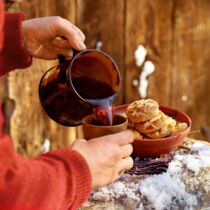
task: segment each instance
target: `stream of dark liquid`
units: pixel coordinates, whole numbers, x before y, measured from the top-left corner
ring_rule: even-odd
[[[98,123],[98,125],[112,125],[113,123],[112,104],[114,100],[116,94],[110,86],[102,82],[92,79],[86,77],[82,77],[80,78],[74,78],[72,81],[74,87],[78,93],[87,103],[91,104],[93,113],[95,114],[96,119]]]

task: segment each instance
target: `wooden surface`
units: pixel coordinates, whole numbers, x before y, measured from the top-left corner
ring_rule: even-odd
[[[48,0],[44,1],[38,0],[23,0],[19,3],[17,3],[9,10],[12,12],[24,12],[28,18],[40,17],[54,15],[59,15],[69,20],[77,25],[85,32],[87,48],[95,48],[98,41],[102,42],[101,50],[106,52],[113,57],[120,69],[122,80],[122,85],[120,94],[115,104],[120,104],[129,103],[140,98],[137,87],[133,87],[133,80],[138,79],[143,69],[136,66],[134,57],[134,53],[138,46],[142,45],[147,49],[148,53],[146,60],[152,61],[155,66],[155,72],[148,77],[149,84],[148,86],[147,97],[155,99],[162,105],[168,105],[187,113],[191,118],[193,123],[191,131],[200,130],[203,125],[210,125],[210,73],[209,69],[210,61],[210,0],[163,0],[159,1],[147,0],[108,0],[104,1],[100,0],[96,1],[92,0]],[[26,155],[35,156],[39,153],[42,143],[47,137],[51,142],[51,149],[68,146],[78,137],[82,137],[81,128],[69,128],[58,125],[49,119],[44,113],[39,103],[38,94],[38,87],[39,81],[44,72],[56,62],[43,61],[34,59],[32,67],[24,70],[13,72],[9,74],[7,87],[9,95],[16,101],[16,108],[11,121],[10,131],[15,143],[17,150]],[[190,136],[200,139],[206,138],[199,132]],[[21,141],[21,149],[17,148]]]
[[[208,189],[209,185],[210,167],[201,167],[197,173],[191,170],[182,159],[181,157],[186,158],[189,156],[197,156],[196,152],[191,151],[192,144],[199,142],[202,146],[208,145],[210,148],[210,145],[203,141],[198,141],[187,137],[184,142],[176,151],[176,155],[180,156],[177,163],[177,159],[171,161],[172,169],[175,165],[178,167],[175,171],[173,168],[172,172],[165,172],[172,178],[171,185],[165,185],[162,182],[162,191],[156,187],[157,183],[152,181],[152,177],[159,177],[157,181],[161,182],[165,181],[161,177],[166,174],[152,175],[125,175],[123,176],[113,184],[94,191],[93,190],[89,199],[79,210],[121,210],[152,209],[156,210],[161,209],[178,209],[205,210],[209,209],[210,203],[210,192]],[[140,184],[147,179],[151,179],[148,183],[148,191],[153,192],[148,194],[141,194]],[[183,191],[179,191],[176,187],[177,180],[180,180],[182,189],[184,185],[184,195],[188,193],[188,197],[184,199],[182,195]],[[195,205],[190,206],[192,202],[189,202],[192,197],[197,200]],[[176,195],[172,198],[173,191],[176,191]],[[149,195],[154,196],[152,199]],[[113,190],[113,186],[115,186],[115,190]],[[168,199],[171,195],[171,200]],[[138,187],[135,187],[136,183]],[[173,161],[177,164],[172,163]]]
[[[10,133],[13,139],[15,148],[18,152],[25,156],[36,156],[43,151],[42,145],[45,139],[49,139],[51,143],[51,151],[62,147],[68,147],[76,138],[76,136],[81,136],[81,132],[77,133],[80,129],[65,127],[58,124],[53,121],[44,113],[39,101],[38,90],[40,80],[45,71],[57,64],[57,61],[46,61],[35,59],[33,59],[33,64],[30,68],[22,70],[18,70],[9,74],[8,79],[9,96],[16,101],[16,108],[11,119]],[[21,3],[15,4],[11,11],[20,11],[26,14],[27,18],[42,17],[46,16],[59,15],[70,20],[71,22],[75,23],[75,7],[76,5],[74,1],[27,1],[22,1]]]

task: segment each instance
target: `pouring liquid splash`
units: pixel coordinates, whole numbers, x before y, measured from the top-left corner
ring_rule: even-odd
[[[88,103],[93,107],[92,110],[95,115],[98,125],[104,125],[104,126],[108,125],[112,125],[113,121],[112,104],[115,98],[115,93],[112,88],[104,83],[90,78],[85,77],[81,77],[79,78],[73,78],[72,82],[79,95]]]

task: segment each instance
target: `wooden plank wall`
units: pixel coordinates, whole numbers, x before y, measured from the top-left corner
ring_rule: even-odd
[[[147,49],[148,53],[146,59],[152,61],[155,66],[155,72],[148,77],[149,84],[148,86],[147,97],[157,100],[160,104],[172,106],[187,113],[191,118],[193,122],[192,131],[199,130],[205,124],[210,127],[210,73],[209,69],[210,63],[210,0],[139,0],[100,0],[96,1],[92,0],[29,0],[23,0],[15,5],[9,10],[12,12],[24,12],[28,18],[40,17],[54,15],[59,15],[69,20],[83,30],[86,36],[86,43],[88,48],[95,48],[98,41],[102,42],[101,49],[111,55],[119,66],[121,72],[122,82],[121,92],[117,99],[115,105],[120,104],[129,103],[140,98],[138,90],[133,84],[133,80],[138,79],[143,69],[136,66],[134,57],[134,53],[138,46],[142,45]],[[40,106],[37,92],[39,81],[43,73],[56,62],[42,61],[34,58],[33,65],[27,69],[10,73],[7,77],[8,83],[8,93],[16,102],[16,108],[13,116],[11,120],[11,127],[10,131],[15,143],[15,147],[17,151],[26,156],[35,156],[41,152],[41,145],[45,138],[50,139],[52,150],[62,147],[66,147],[70,145],[74,139],[82,137],[81,128],[69,128],[58,125],[49,119],[44,113]],[[200,132],[191,136],[197,138],[205,139]]]

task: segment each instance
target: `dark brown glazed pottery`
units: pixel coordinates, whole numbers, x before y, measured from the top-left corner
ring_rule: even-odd
[[[113,121],[113,125],[111,126],[107,126],[97,125],[94,114],[90,114],[92,115],[85,116],[82,120],[82,125],[84,138],[87,140],[98,137],[106,135],[112,134],[123,131],[127,129],[128,120],[124,117],[120,115],[114,115]]]
[[[170,116],[174,119],[180,122],[184,122],[187,123],[188,127],[186,130],[176,135],[163,138],[159,139],[150,139],[146,138],[142,139],[135,139],[133,143],[133,153],[135,156],[146,157],[154,157],[159,156],[170,153],[171,152],[175,150],[178,146],[182,144],[185,137],[189,134],[191,127],[191,120],[186,114],[175,109],[170,107],[165,106],[161,106],[158,108],[166,114]],[[124,105],[122,105],[114,107],[114,113],[116,114],[120,114],[125,113],[128,104]]]
[[[93,49],[88,49],[80,52],[76,52],[71,60],[65,61],[65,57],[59,55],[59,65],[51,68],[46,72],[41,79],[39,87],[39,96],[42,107],[50,118],[59,123],[66,126],[75,126],[80,125],[83,117],[94,112],[91,110],[96,106],[100,106],[104,99],[108,98],[113,101],[120,91],[121,82],[119,69],[113,59],[107,53]]]

